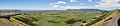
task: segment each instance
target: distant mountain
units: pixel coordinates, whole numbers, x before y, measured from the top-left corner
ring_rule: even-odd
[[[67,9],[73,11],[77,11],[88,12],[98,12],[103,11],[105,10],[95,9]]]
[[[6,10],[4,11],[15,12],[42,12],[53,11],[60,11],[58,10]],[[94,9],[67,9],[67,11],[77,11],[88,12],[99,12],[104,11],[106,10]]]
[[[14,12],[31,12],[31,10],[4,10],[2,11]]]

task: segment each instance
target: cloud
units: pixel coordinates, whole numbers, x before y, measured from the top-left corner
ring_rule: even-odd
[[[50,3],[50,5],[62,4],[66,4],[67,3],[63,1],[59,1],[55,3]]]
[[[84,5],[84,3],[80,3],[80,5]]]
[[[92,0],[88,0],[90,2],[94,2]]]
[[[52,8],[56,8],[60,6],[61,5],[53,5]]]
[[[95,5],[95,7],[100,8],[120,8],[120,4],[115,4],[103,3],[98,4],[100,5]]]
[[[55,3],[51,3],[50,5],[52,5],[52,8],[56,8],[69,9],[95,9],[96,8],[101,9],[105,10],[104,9],[108,10],[113,9],[120,8],[120,3],[119,2],[120,0],[100,0],[97,5],[91,6],[81,6],[85,4],[84,3],[80,3],[80,5],[71,6],[69,5],[58,5],[61,4],[66,4],[66,2],[60,1],[59,1]],[[75,0],[70,0],[70,2],[78,2]],[[88,0],[90,2],[94,2],[92,0]]]
[[[120,6],[119,2],[120,0],[101,0],[98,4],[99,5],[95,5],[96,8],[120,8]]]
[[[53,7],[51,8],[57,8],[61,5],[58,4],[66,4],[66,2],[62,1],[57,1],[59,2],[51,3],[49,4]]]
[[[88,6],[72,6],[66,5],[68,6],[62,6],[59,8],[71,9],[87,9],[94,8],[96,7]]]
[[[80,6],[82,5],[74,6],[67,5],[63,6],[57,5],[53,5],[52,8],[57,8],[68,9],[94,9],[96,7],[90,6]]]
[[[78,2],[75,0],[70,0],[70,2]]]
[[[110,3],[118,3],[120,0],[101,0],[101,2]]]

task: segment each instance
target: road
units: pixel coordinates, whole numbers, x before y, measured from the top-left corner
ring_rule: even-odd
[[[120,14],[116,15],[118,16],[111,17],[113,18],[109,21],[108,22],[106,26],[118,26],[117,22],[120,17]]]

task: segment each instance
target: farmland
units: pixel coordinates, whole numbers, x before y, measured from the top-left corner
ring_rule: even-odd
[[[103,13],[99,12],[88,12],[76,11],[62,10],[55,10],[51,11],[40,11],[26,12],[21,12],[21,15],[16,16],[12,16],[15,18],[23,22],[32,26],[82,26],[88,23],[89,23],[94,20],[98,18],[99,18],[99,16]]]

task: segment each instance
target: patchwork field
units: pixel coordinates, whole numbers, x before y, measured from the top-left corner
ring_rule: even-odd
[[[28,12],[20,13],[23,15],[14,16],[15,18],[23,22],[33,26],[83,26],[85,24],[89,23],[99,17],[102,13],[98,12],[89,12],[75,11],[44,11],[40,12],[36,11],[38,12]]]

